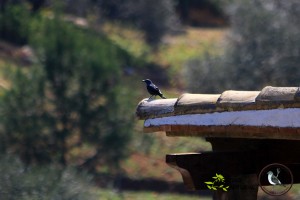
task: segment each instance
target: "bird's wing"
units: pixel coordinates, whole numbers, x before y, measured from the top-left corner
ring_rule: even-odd
[[[156,90],[160,90],[159,89],[156,85],[152,83],[152,87],[156,89]]]
[[[277,184],[281,184],[280,180],[275,176],[272,176],[272,181]]]
[[[152,83],[151,86],[157,93],[162,94],[160,90],[156,85]]]
[[[269,182],[273,185],[276,185],[281,184],[280,180],[275,176],[274,175],[270,175],[268,178]]]

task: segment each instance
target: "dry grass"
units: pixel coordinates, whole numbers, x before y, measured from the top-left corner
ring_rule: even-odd
[[[159,179],[167,181],[172,181],[183,182],[180,173],[176,170],[167,165],[165,161],[165,155],[174,153],[197,152],[211,151],[211,144],[207,142],[202,138],[198,137],[167,137],[164,132],[150,133],[142,133],[142,129],[137,129],[134,138],[132,146],[132,152],[131,156],[122,163],[122,167],[129,177],[141,179],[144,178],[152,178]],[[139,123],[139,127],[143,124]]]
[[[198,57],[206,53],[221,53],[223,49],[222,48],[227,29],[223,28],[193,28],[189,27],[185,28],[184,33],[172,35],[168,35],[164,38],[162,43],[159,47],[157,51],[151,51],[151,48],[144,42],[143,38],[143,34],[139,31],[133,28],[124,27],[119,24],[105,24],[102,29],[110,39],[119,45],[124,48],[137,57],[142,56],[145,60],[151,61],[160,65],[163,67],[174,68],[175,70],[181,67],[188,60],[192,58]]]
[[[159,57],[158,62],[164,65],[169,65],[172,67],[179,68],[188,60],[192,58],[199,57],[206,53],[211,53],[216,54],[222,52],[222,46],[226,30],[227,29],[215,28],[187,28],[185,33],[183,34],[172,36],[165,36],[164,43],[161,47],[158,53],[157,53]]]

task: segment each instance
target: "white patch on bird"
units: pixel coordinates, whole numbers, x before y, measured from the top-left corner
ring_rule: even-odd
[[[300,127],[300,108],[289,108],[285,109],[258,110],[237,111],[229,112],[220,112],[201,114],[193,114],[173,116],[165,117],[150,119],[145,120],[144,126],[147,127],[153,126],[168,125],[188,125],[209,126],[213,125],[216,126],[221,125],[219,126],[233,125],[256,126],[284,127]]]

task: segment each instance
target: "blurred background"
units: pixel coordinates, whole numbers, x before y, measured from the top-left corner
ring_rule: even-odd
[[[283,1],[279,0],[165,0],[157,1],[142,0],[0,0],[0,199],[60,199],[64,200],[89,199],[211,199],[210,191],[190,192],[185,189],[180,174],[165,164],[165,154],[174,153],[210,151],[211,145],[201,138],[182,138],[166,137],[164,133],[156,133],[146,134],[142,132],[143,122],[135,119],[135,108],[139,101],[149,96],[141,79],[150,78],[161,89],[165,96],[177,98],[183,92],[198,93],[220,93],[225,90],[260,90],[267,85],[278,86],[299,86],[300,68],[300,0]],[[296,186],[283,199],[300,199],[300,190]],[[263,193],[259,192],[260,199],[269,199]]]

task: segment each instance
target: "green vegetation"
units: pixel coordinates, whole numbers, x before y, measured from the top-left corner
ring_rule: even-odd
[[[198,152],[211,150],[211,145],[200,138],[190,138],[166,137],[164,133],[142,134],[142,122],[134,121],[134,109],[139,100],[148,96],[140,79],[151,78],[159,79],[158,84],[167,97],[177,97],[185,91],[201,93],[218,93],[226,89],[261,89],[265,84],[280,85],[297,85],[299,53],[299,21],[298,2],[248,2],[243,0],[213,1],[214,5],[220,9],[225,5],[234,5],[230,11],[231,28],[178,28],[174,8],[177,1],[165,0],[154,4],[149,1],[122,0],[100,1],[62,1],[61,13],[54,12],[54,2],[24,0],[0,2],[0,41],[17,49],[24,45],[33,49],[33,58],[28,65],[23,65],[18,62],[14,50],[10,50],[3,55],[0,47],[0,128],[0,153],[17,156],[20,160],[4,156],[0,160],[0,190],[5,190],[3,199],[12,199],[18,195],[19,199],[61,199],[91,199],[95,197],[100,199],[199,199],[199,196],[189,196],[140,191],[122,191],[122,188],[109,188],[118,185],[115,175],[135,179],[153,178],[168,181],[183,182],[180,173],[165,164],[164,155],[169,153]],[[111,178],[105,189],[92,187],[90,178],[85,179],[73,169],[88,170],[91,176],[103,173]],[[83,28],[65,20],[70,15],[75,19],[79,16],[86,17],[87,25]],[[223,36],[229,31],[226,43]],[[171,29],[173,34],[167,34]]]
[[[204,182],[206,185],[208,189],[212,190],[216,190],[221,189],[226,192],[228,191],[229,186],[226,186],[225,179],[223,175],[219,174],[216,173],[216,174],[217,175],[212,177],[213,181],[210,181]]]
[[[39,199],[48,200],[60,199],[67,200],[95,200],[99,198],[92,189],[91,178],[89,175],[81,173],[82,174],[77,173],[74,169],[70,168],[62,169],[52,166],[26,167],[20,160],[8,155],[5,156],[1,155],[0,158],[0,194],[2,200],[16,199],[21,200],[34,200],[32,199],[41,200]]]
[[[256,2],[240,0],[231,1],[229,12],[231,23],[229,39],[223,54],[217,55],[210,54],[188,62],[186,72],[189,90],[193,92],[220,92],[227,89],[232,89],[253,90],[260,89],[267,85],[290,86],[298,86],[300,73],[298,65],[299,61],[299,57],[297,52],[299,52],[300,33],[299,22],[299,12],[294,11],[300,6],[298,1],[280,2],[273,1],[269,2]]]
[[[135,107],[129,99],[134,94],[124,87],[121,82],[122,66],[130,64],[132,58],[123,50],[112,44],[105,36],[86,31],[64,21],[57,15],[52,19],[37,15],[24,21],[30,26],[30,33],[27,39],[35,50],[38,60],[35,65],[28,69],[22,69],[10,70],[12,86],[4,91],[1,101],[1,122],[3,126],[2,136],[4,144],[3,151],[11,151],[19,155],[26,164],[57,162],[63,165],[75,164],[90,170],[95,170],[100,163],[105,163],[113,169],[118,169],[120,160],[128,155],[127,147],[131,137],[133,118],[125,114]],[[70,154],[81,149],[81,155]],[[12,10],[6,10],[4,14]]]
[[[218,55],[222,54],[224,49],[223,47],[225,32],[228,30],[224,28],[217,29],[211,28],[188,28],[185,33],[174,35],[169,35],[164,38],[164,42],[158,47],[156,52],[151,52],[151,48],[143,41],[143,33],[134,29],[130,29],[116,23],[114,24],[105,24],[104,31],[111,40],[128,51],[137,58],[141,58],[146,61],[156,63],[162,66],[162,70],[167,70],[167,77],[172,86],[177,87],[181,87],[185,82],[185,77],[182,77],[182,72],[185,71],[185,65],[189,65],[193,60],[206,55]],[[199,68],[197,64],[196,68]],[[170,91],[169,87],[167,91]]]
[[[122,194],[119,194],[110,190],[99,190],[99,193],[101,197],[101,199],[108,200],[123,200],[142,199],[140,198],[147,200],[192,200],[200,200],[198,199],[205,200],[210,200],[213,199],[209,197],[205,197],[193,196],[184,195],[172,194],[168,194],[152,192],[140,191],[142,192],[122,192]]]
[[[134,24],[136,27],[144,33],[144,41],[152,47],[156,48],[160,44],[161,40],[165,34],[169,32],[176,27],[176,23],[178,24],[175,13],[175,1],[171,0],[162,0],[154,3],[150,0],[137,1],[133,0],[119,1],[121,0],[113,0],[109,1],[99,1],[102,16],[114,20],[120,20],[124,23],[132,25]]]
[[[3,9],[0,15],[0,38],[9,42],[20,45],[25,44],[28,42],[29,33],[29,29],[28,25],[30,22],[30,14],[28,10],[29,9],[24,9],[24,6],[14,6],[9,4],[5,7],[3,7]]]

